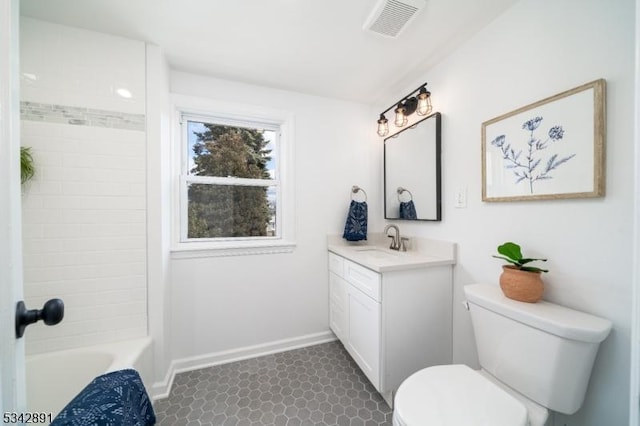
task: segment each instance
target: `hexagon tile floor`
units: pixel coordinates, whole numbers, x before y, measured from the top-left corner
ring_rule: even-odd
[[[392,411],[347,353],[339,341],[322,344],[184,373],[177,374],[169,397],[155,402],[154,406],[159,426],[184,425],[189,426],[210,425],[236,426],[255,425],[324,425],[356,426],[391,425]]]

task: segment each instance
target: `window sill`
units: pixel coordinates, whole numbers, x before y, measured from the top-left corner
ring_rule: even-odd
[[[214,243],[204,242],[182,243],[171,248],[171,259],[178,259],[201,258],[214,257],[237,256],[249,255],[270,254],[291,253],[295,248],[295,242],[273,241],[258,242],[254,241],[248,241],[246,242],[236,242]]]

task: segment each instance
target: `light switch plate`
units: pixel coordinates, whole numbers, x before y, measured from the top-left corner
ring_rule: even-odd
[[[467,192],[466,187],[458,187],[455,194],[454,205],[457,208],[466,208],[467,206]]]

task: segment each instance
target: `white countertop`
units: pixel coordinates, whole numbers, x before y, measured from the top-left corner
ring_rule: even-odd
[[[331,235],[328,239],[328,250],[361,265],[378,273],[455,264],[455,244],[447,242],[421,239],[422,241],[415,241],[412,247],[420,247],[424,250],[411,249],[402,252],[389,249],[388,242],[383,239],[370,237],[368,241],[353,243]]]

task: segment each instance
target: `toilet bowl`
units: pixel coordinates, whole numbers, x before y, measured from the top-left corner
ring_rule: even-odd
[[[393,425],[400,426],[544,426],[550,410],[573,415],[582,405],[599,345],[609,334],[612,323],[608,320],[544,301],[533,303],[518,302],[505,297],[497,285],[473,284],[464,287],[472,322],[481,370],[474,370],[465,365],[445,365],[429,367],[416,372],[403,381],[394,398]]]
[[[393,426],[421,425],[440,426],[544,426],[548,416],[548,410],[514,391],[499,383],[486,372],[473,370],[465,365],[442,365],[423,369],[414,374],[402,383],[396,394],[393,417]]]

